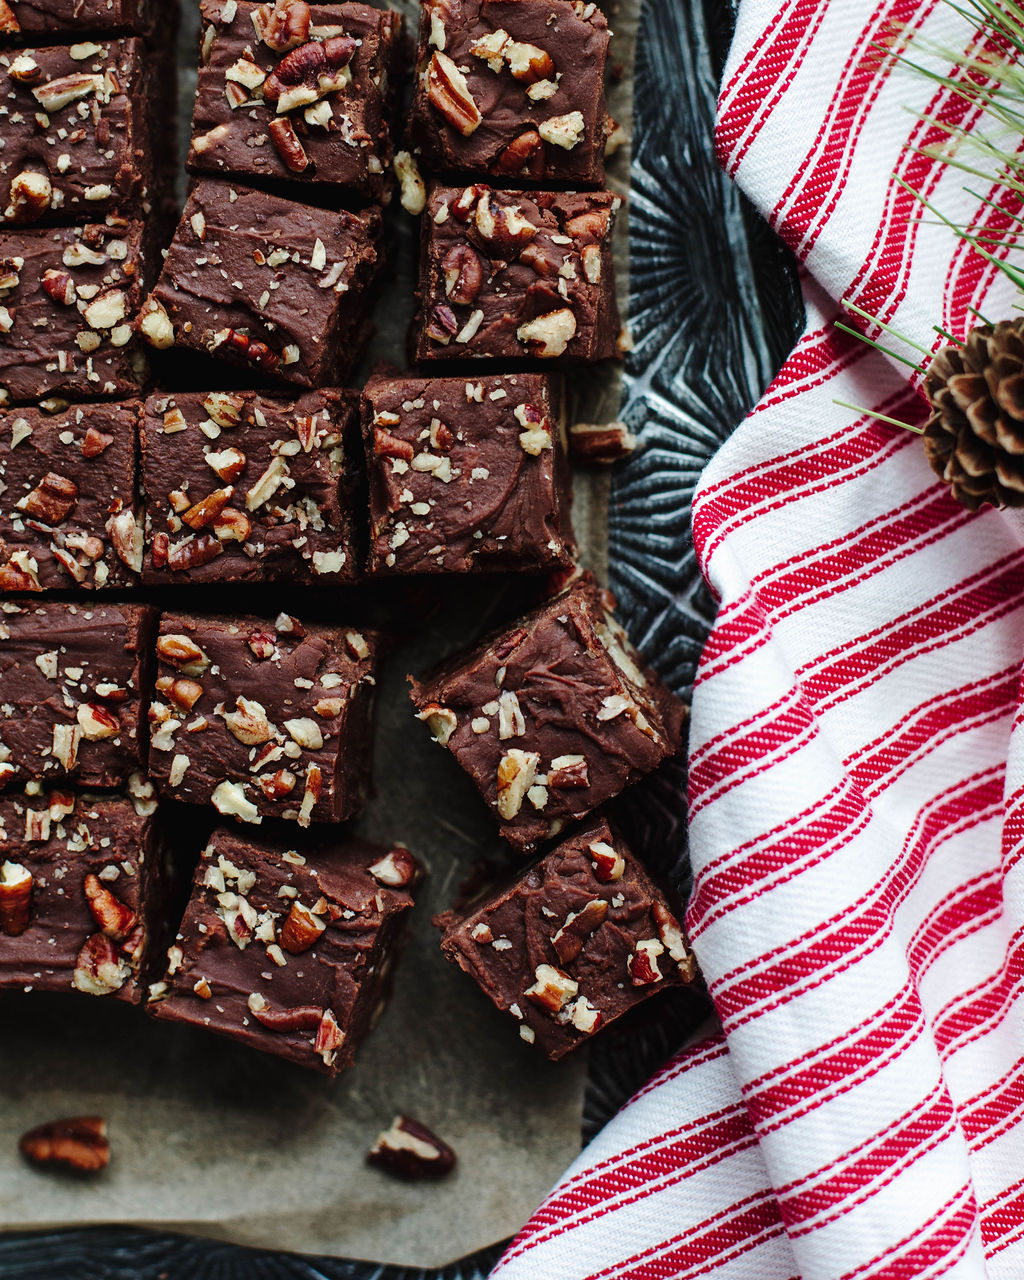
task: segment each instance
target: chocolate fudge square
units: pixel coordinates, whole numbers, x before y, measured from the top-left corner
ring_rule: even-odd
[[[427,682],[413,681],[413,702],[437,739],[455,756],[499,818],[502,836],[524,854],[611,798],[679,751],[685,709],[641,658],[607,607],[603,594],[584,580],[465,655],[456,657]]]
[[[352,582],[359,576],[359,556],[354,539],[350,467],[345,456],[345,437],[353,431],[359,410],[356,394],[335,391],[309,392],[296,399],[279,399],[256,391],[159,394],[147,400],[141,428],[142,475],[146,512],[146,554],[143,580],[148,583],[216,582],[285,582],[319,586]]]
[[[363,424],[369,476],[371,527],[369,570],[373,573],[461,572],[560,568],[572,563],[576,550],[570,515],[572,492],[562,432],[558,391],[544,375],[523,373],[466,378],[376,377],[368,383],[363,392]]]
[[[378,642],[376,635],[351,628],[306,625],[284,613],[273,623],[255,618],[201,617],[167,613],[161,617],[156,645],[157,665],[156,694],[150,708],[151,738],[150,775],[163,795],[196,804],[212,804],[220,813],[254,825],[274,816],[307,826],[312,822],[338,822],[353,815],[364,803],[370,767],[371,723]]]
[[[0,233],[0,395],[4,403],[34,401],[47,396],[75,400],[132,396],[148,375],[145,354],[136,344],[134,326],[142,296],[143,278],[142,225],[122,222],[50,229],[12,230]]]
[[[149,125],[150,64],[141,40],[128,39],[9,51],[0,56],[6,89],[2,122],[4,141],[4,179],[0,189],[0,223],[100,221],[110,210],[127,217],[143,217],[149,210],[154,174]]]
[[[92,996],[108,996],[136,1003],[142,1001],[149,983],[157,977],[173,930],[179,873],[172,845],[164,836],[149,785],[136,778],[133,798],[48,789],[38,794],[6,794],[0,798],[0,829],[4,846],[0,868],[0,988],[32,990],[77,990]]]
[[[140,326],[145,337],[159,349],[177,344],[305,387],[343,385],[367,341],[371,289],[379,269],[380,211],[372,208],[361,214],[315,208],[250,189],[203,179],[193,188],[156,286],[146,306]]]
[[[476,184],[466,188],[435,188],[429,196],[422,224],[416,358],[420,361],[495,358],[518,361],[539,359],[569,363],[598,360],[616,354],[619,328],[612,257],[612,230],[620,200],[610,192],[573,193],[502,191]]]
[[[113,588],[135,585],[142,565],[142,526],[135,499],[139,402],[74,405],[55,415],[29,408],[9,410],[0,415],[0,592]]]
[[[46,34],[50,36],[60,34],[75,37],[90,33],[127,32],[146,36],[152,32],[160,9],[177,10],[177,0],[0,0],[0,43]]]
[[[388,850],[354,838],[289,845],[235,829],[215,830],[196,870],[191,897],[179,935],[170,947],[165,979],[153,987],[149,1011],[157,1017],[208,1029],[265,1052],[332,1075],[351,1064],[357,1048],[375,1023],[391,989],[391,974],[411,907],[418,866],[405,849]]]
[[[203,38],[188,165],[191,170],[254,179],[286,180],[338,186],[379,201],[387,189],[392,153],[390,122],[394,107],[392,82],[403,21],[397,13],[357,3],[307,5],[285,0],[274,6],[235,0],[202,0]]]
[[[0,782],[70,778],[83,787],[115,787],[137,772],[146,772],[146,739],[143,701],[147,695],[155,612],[147,606],[122,604],[22,603],[0,603]]]
[[[521,1038],[540,1047],[553,1061],[561,1058],[653,994],[694,981],[697,968],[678,921],[663,893],[651,880],[619,835],[600,816],[591,820],[510,883],[492,890],[465,912],[451,910],[434,919],[443,932],[441,948],[446,958],[471,975],[494,1004],[518,1020]]]
[[[568,0],[436,0],[422,6],[415,95],[411,116],[410,141],[428,169],[478,176],[598,186],[604,183],[604,153],[608,127],[605,106],[604,75],[610,35],[604,14],[594,4],[572,3]]]

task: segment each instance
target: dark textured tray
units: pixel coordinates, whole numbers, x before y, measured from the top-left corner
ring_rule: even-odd
[[[640,438],[642,449],[613,475],[610,510],[611,580],[627,630],[676,691],[687,695],[715,609],[695,563],[689,529],[690,503],[701,469],[754,403],[793,344],[803,315],[792,260],[717,168],[711,142],[718,74],[732,28],[731,12],[724,0],[645,0],[638,43],[630,225],[631,278],[630,325],[636,345],[628,360],[623,417]],[[228,1245],[118,1227],[0,1236],[0,1280],[433,1280],[482,1280],[501,1251],[498,1245],[441,1271],[426,1272],[247,1250]],[[696,1020],[692,996],[655,1001],[657,1020],[640,1023],[628,1035],[597,1043],[592,1054],[585,1112],[585,1138],[593,1135],[681,1042]],[[685,770],[678,764],[665,768],[638,791],[633,817],[644,834],[643,847],[685,893],[688,883],[685,834]]]

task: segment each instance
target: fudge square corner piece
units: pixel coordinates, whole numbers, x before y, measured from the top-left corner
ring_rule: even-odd
[[[561,1058],[656,992],[692,983],[698,972],[677,918],[667,900],[608,822],[598,815],[511,882],[488,891],[465,911],[450,910],[435,918],[445,956],[474,978],[494,1004],[518,1020],[521,1038],[540,1047],[552,1060]]]
[[[607,595],[585,578],[468,654],[456,657],[425,682],[413,681],[412,701],[438,741],[455,756],[499,818],[501,833],[520,854],[528,854],[571,822],[591,812],[680,750],[686,708],[646,665],[608,609]]]
[[[619,354],[620,327],[612,252],[612,233],[621,198],[608,191],[578,192],[508,191],[475,184],[467,187],[435,187],[430,194],[422,221],[419,288],[420,308],[416,324],[416,360],[421,361],[461,361],[485,358],[517,361],[536,360],[566,364],[597,361]]]
[[[70,991],[139,1003],[148,985],[159,974],[174,922],[167,918],[177,895],[180,873],[174,843],[167,839],[148,785],[136,774],[126,795],[98,795],[53,788],[4,793],[0,801],[0,989]]]
[[[145,605],[83,602],[69,603],[6,600],[0,606],[0,785],[69,779],[83,787],[114,788],[146,768],[145,699],[147,695],[155,610]]]
[[[149,1011],[157,1017],[206,1028],[268,1053],[332,1075],[351,1063],[355,1050],[374,1025],[389,995],[392,972],[421,870],[405,848],[387,849],[356,839],[285,844],[244,830],[216,829],[199,861],[181,930],[168,951],[166,976],[152,987]]]
[[[206,804],[242,822],[260,824],[264,817],[283,818],[307,827],[311,822],[340,822],[358,812],[365,800],[370,766],[371,724],[378,643],[375,633],[308,624],[282,612],[273,623],[257,618],[166,614],[161,617],[157,639],[155,695],[149,713],[151,732],[150,775],[161,795],[194,804]]]
[[[374,284],[383,262],[379,246],[383,220],[377,207],[358,214],[312,207],[259,191],[214,180],[198,181],[183,212],[157,284],[143,308],[139,331],[154,348],[184,347],[306,387],[342,386],[358,359],[371,331],[368,322]]]

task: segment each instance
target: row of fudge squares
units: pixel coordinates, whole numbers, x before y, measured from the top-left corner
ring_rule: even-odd
[[[256,1049],[331,1073],[348,1064],[386,1000],[405,922],[423,869],[403,846],[387,849],[350,838],[330,844],[305,840],[297,846],[236,829],[215,831],[200,859],[180,930],[168,949],[166,971],[149,989],[148,1009],[156,1017],[214,1031]],[[675,909],[674,895],[652,880],[615,829],[601,816],[587,823],[531,867],[486,885],[471,903],[458,905],[434,918],[445,957],[472,977],[495,1006],[518,1021],[518,1035],[556,1061],[584,1044],[656,993],[693,984],[697,971]]]
[[[359,214],[319,209],[263,192],[206,180],[194,188],[150,297],[143,225],[113,216],[87,226],[0,231],[0,398],[9,403],[122,397],[137,393],[148,375],[138,332],[157,350],[177,347],[302,387],[336,386],[347,381],[370,337],[369,315],[383,263],[381,213],[375,208]],[[577,193],[501,192],[475,185],[468,188],[439,188],[431,194],[424,220],[416,356],[420,361],[465,363],[499,358],[521,366],[536,359],[565,365],[616,356],[620,337],[610,239],[619,198],[605,192]]]
[[[248,180],[269,179],[339,186],[378,200],[388,191],[393,121],[403,60],[401,15],[356,3],[309,4],[304,0],[201,0],[202,33],[189,169]],[[595,186],[603,183],[605,149],[616,128],[605,112],[604,82],[610,32],[599,7],[581,0],[433,0],[422,5],[415,88],[407,139],[412,156],[431,171]],[[19,45],[42,37],[83,44],[82,36],[145,35],[154,47],[171,48],[177,5],[163,0],[0,0],[0,43]],[[58,80],[83,69],[74,67],[51,75]]]
[[[70,991],[145,1005],[158,1018],[210,1030],[276,1056],[332,1074],[348,1065],[384,1006],[422,869],[408,849],[381,847],[354,837],[289,841],[225,826],[212,832],[193,871],[189,851],[196,836],[136,778],[130,797],[41,788],[0,798],[5,860],[0,866],[0,989]],[[445,956],[475,979],[487,998],[519,1023],[519,1036],[558,1060],[655,993],[693,982],[696,970],[672,904],[603,817],[590,820],[530,868],[484,888],[475,899],[435,917]]]
[[[571,565],[576,549],[570,516],[571,484],[561,432],[558,386],[540,374],[508,374],[477,379],[374,378],[362,393],[363,449],[358,444],[359,396],[349,392],[317,391],[289,401],[254,392],[159,394],[146,401],[72,406],[58,414],[16,409],[0,415],[0,585],[2,593],[189,583],[255,582],[331,586],[361,579],[367,508],[361,479],[364,461],[368,475],[370,537],[367,569],[373,574],[562,569]]]
[[[307,625],[284,613],[274,622],[156,613],[139,605],[7,604],[0,605],[0,782],[15,783],[71,778],[87,786],[116,786],[136,772],[148,775],[166,797],[208,806],[245,823],[280,818],[299,822],[337,822],[352,816],[364,803],[368,779],[373,698],[380,638],[365,630]],[[451,659],[428,680],[413,682],[412,699],[419,716],[472,779],[513,849],[526,856],[623,791],[681,749],[685,709],[644,662],[614,618],[605,595],[584,576],[516,623]]]
[[[377,634],[352,628],[305,625],[286,613],[273,621],[163,614],[143,605],[5,604],[0,608],[0,780],[5,784],[70,780],[83,787],[113,788],[135,775],[148,776],[164,796],[198,805],[210,805],[223,814],[256,825],[266,817],[298,822],[341,822],[362,808],[368,787],[375,676],[380,645]]]
[[[389,849],[352,837],[296,843],[268,837],[257,840],[226,827],[212,832],[193,872],[199,833],[172,808],[156,805],[151,788],[136,777],[128,795],[100,795],[43,787],[0,798],[0,824],[5,848],[0,870],[0,988],[28,991],[71,991],[147,1005],[157,1017],[215,1030],[292,1061],[332,1074],[348,1065],[385,1001],[421,869],[405,848]]]
[[[275,5],[236,0],[202,0],[203,37],[188,165],[192,172],[221,174],[246,181],[270,179],[341,185],[379,200],[387,190],[392,153],[391,127],[400,59],[401,17],[356,3],[308,4],[301,0],[279,0]],[[604,76],[610,34],[604,16],[594,4],[571,0],[433,0],[422,5],[414,98],[411,108],[406,150],[397,167],[514,180],[598,186],[603,184],[605,148],[616,127],[605,112]]]
[[[379,213],[337,214],[250,189],[235,190],[211,179],[197,183],[186,206],[158,282],[143,310],[140,328],[152,345],[198,351],[305,386],[324,386],[346,375],[368,339],[364,299],[379,268]],[[598,361],[619,354],[620,332],[611,244],[620,199],[609,192],[504,191],[475,183],[467,187],[435,187],[428,197],[422,221],[418,309],[412,341],[417,361],[446,363],[498,359],[518,365],[539,360],[562,364]]]
[[[59,403],[136,395],[148,379],[147,346],[191,348],[301,386],[336,385],[349,377],[369,336],[369,315],[382,262],[380,213],[375,208],[361,214],[315,209],[253,191],[235,190],[212,183],[197,188],[164,268],[160,292],[177,318],[173,330],[160,304],[146,302],[156,260],[144,224],[109,213],[104,221],[81,226],[21,228],[0,231],[0,399],[4,404]]]

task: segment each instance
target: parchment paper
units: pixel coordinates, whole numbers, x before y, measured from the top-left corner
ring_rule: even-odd
[[[507,858],[476,790],[410,715],[405,673],[420,672],[514,610],[523,584],[461,583],[412,588],[385,606],[403,620],[408,642],[393,654],[380,681],[375,756],[375,796],[357,830],[385,841],[403,840],[429,867],[431,873],[418,901],[410,943],[398,969],[394,997],[351,1071],[333,1082],[193,1029],[152,1022],[135,1009],[82,995],[0,994],[0,1231],[118,1222],[217,1237],[240,1244],[422,1267],[440,1266],[514,1233],[579,1150],[585,1060],[547,1064],[464,975],[442,959],[429,917],[449,904],[476,858]],[[110,1168],[91,1182],[69,1181],[29,1169],[16,1154],[17,1137],[36,1123],[75,1114],[103,1114],[109,1122],[114,1154]],[[363,1165],[365,1148],[400,1110],[436,1129],[458,1152],[458,1172],[443,1184],[402,1185]],[[412,312],[413,233],[411,221],[401,214],[395,275],[377,312],[378,335],[369,357],[403,364],[405,330]],[[577,475],[575,516],[587,565],[606,576],[607,480]],[[623,63],[623,77],[610,87],[609,110],[629,126],[631,67],[639,0],[630,0],[624,11],[612,12],[612,62]],[[576,416],[591,422],[616,417],[620,377],[590,370],[576,382]],[[180,62],[183,137],[191,107],[198,4],[185,0]],[[625,313],[627,259],[624,209],[619,225],[618,262],[620,299]],[[624,193],[629,153],[624,147],[612,166],[609,184]],[[242,607],[273,612],[276,604],[260,595]],[[414,5],[398,3],[414,21]]]

